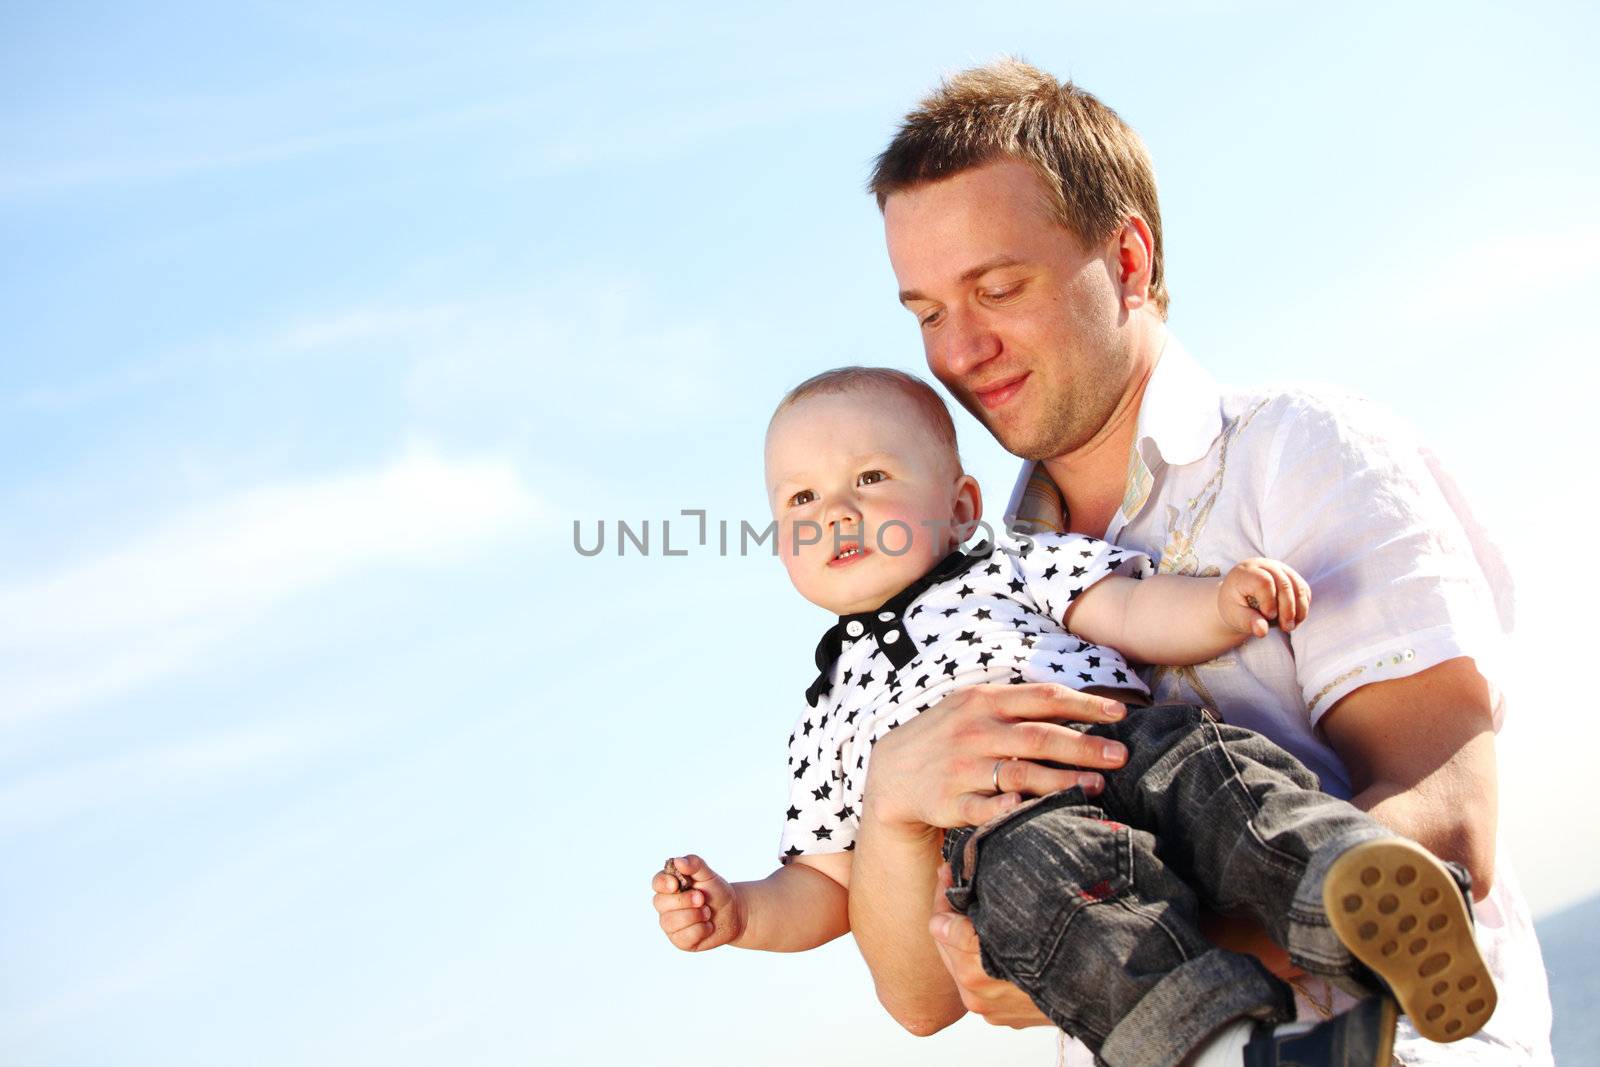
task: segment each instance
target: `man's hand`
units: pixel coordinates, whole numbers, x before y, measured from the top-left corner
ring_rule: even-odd
[[[1064,721],[1096,723],[1120,720],[1127,712],[1119,702],[1047,682],[1017,685],[983,685],[960,690],[882,738],[874,750],[863,804],[872,819],[911,834],[925,834],[928,829],[979,825],[1019,804],[1023,796],[1039,796],[1080,785],[1091,796],[1103,789],[1103,779],[1091,769],[1119,768],[1128,756],[1122,744],[1085,735],[1059,724]],[[1070,769],[1046,766],[1046,762],[1067,765]]]
[[[915,1035],[931,1034],[958,1019],[965,1009],[927,934],[939,850],[937,829],[980,824],[1018,804],[1024,794],[1041,795],[1079,785],[1092,794],[1103,788],[1103,780],[1094,771],[1045,766],[1043,760],[1078,768],[1115,768],[1127,761],[1123,746],[1065,728],[1060,721],[1108,722],[1123,718],[1127,709],[1115,701],[1051,684],[977,686],[961,690],[880,739],[869,767],[849,898],[850,925],[874,979],[879,999],[895,1019]]]
[[[659,871],[652,880],[653,904],[658,913],[661,928],[675,946],[685,951],[699,952],[730,943],[739,937],[744,928],[744,916],[736,888],[713,871],[697,856],[673,857],[673,871]],[[679,889],[684,880],[689,888]]]
[[[1259,638],[1268,635],[1271,622],[1276,621],[1284,632],[1291,632],[1305,619],[1311,603],[1311,592],[1305,580],[1291,567],[1280,561],[1263,558],[1250,558],[1234,566],[1224,578],[1218,592],[1218,613],[1224,625],[1234,632]]]
[[[957,985],[962,1003],[968,1011],[981,1016],[987,1023],[1015,1028],[1051,1025],[1050,1021],[1021,989],[1011,983],[990,977],[982,968],[977,935],[970,921],[949,906],[945,893],[951,882],[949,866],[944,864],[939,871],[933,915],[928,926],[942,961]]]

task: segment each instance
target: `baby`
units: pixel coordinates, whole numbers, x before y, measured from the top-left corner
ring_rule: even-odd
[[[1289,990],[1254,959],[1214,947],[1198,933],[1198,907],[1257,918],[1300,966],[1361,992],[1388,989],[1427,1038],[1453,1041],[1480,1029],[1494,1008],[1495,992],[1476,948],[1461,875],[1348,804],[1320,792],[1310,771],[1257,734],[1220,724],[1203,708],[1178,705],[1136,709],[1121,721],[1085,729],[1127,746],[1127,764],[1076,788],[1024,803],[978,829],[953,829],[944,846],[953,871],[949,898],[978,928],[986,971],[1023,987],[1043,1012],[1110,1064],[1150,1062],[1149,1035],[1199,1062],[1389,1063],[1396,1007],[1379,996],[1316,1028],[1273,1026],[1294,1014]],[[981,513],[979,487],[961,468],[953,425],[941,398],[916,377],[887,369],[845,368],[816,376],[787,394],[769,423],[764,465],[781,558],[797,591],[839,617],[815,650],[818,676],[790,740],[791,799],[780,844],[781,866],[762,881],[729,883],[696,856],[675,857],[652,883],[661,927],[676,947],[695,952],[727,944],[785,952],[816,947],[847,931],[850,867],[872,747],[879,738],[957,689],[984,683],[1061,683],[1143,705],[1149,693],[1128,662],[1191,665],[1305,620],[1312,596],[1301,576],[1281,561],[1246,559],[1219,579],[1156,574],[1143,554],[1080,535],[998,536],[993,544],[961,549]],[[994,766],[994,792],[1016,791],[1003,760]]]

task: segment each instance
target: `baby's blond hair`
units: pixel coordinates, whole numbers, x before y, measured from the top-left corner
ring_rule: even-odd
[[[939,444],[947,449],[956,475],[963,473],[955,428],[947,404],[930,385],[917,376],[894,368],[855,366],[845,366],[822,372],[807,379],[790,390],[777,405],[769,424],[788,408],[811,396],[851,393],[873,388],[891,390],[911,401]]]

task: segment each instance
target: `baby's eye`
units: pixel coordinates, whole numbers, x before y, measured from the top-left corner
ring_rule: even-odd
[[[859,474],[856,485],[860,486],[871,485],[887,479],[887,474],[880,470],[870,470]]]
[[[788,506],[795,507],[803,506],[815,500],[815,493],[808,489],[793,494],[788,500]]]

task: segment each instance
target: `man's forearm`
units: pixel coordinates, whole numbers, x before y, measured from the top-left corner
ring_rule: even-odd
[[[1355,791],[1352,802],[1392,829],[1414,839],[1442,858],[1460,863],[1472,874],[1475,895],[1483,896],[1493,883],[1498,806],[1497,775],[1491,701],[1487,686],[1470,660],[1460,657],[1408,677],[1364,686],[1340,701],[1322,720],[1322,728],[1349,771]]]
[[[1497,786],[1492,734],[1486,732],[1471,742],[1459,758],[1441,767],[1440,771],[1409,787],[1386,781],[1375,782],[1351,798],[1353,803],[1391,829],[1417,841],[1439,857],[1462,864],[1473,877],[1473,897],[1481,899],[1493,885],[1497,820]]]
[[[941,827],[981,825],[1019,803],[1021,795],[1041,795],[1075,786],[1093,786],[1098,771],[1122,765],[1126,753],[1060,723],[1117,721],[1127,713],[1121,703],[1056,685],[1033,683],[1021,685],[981,685],[960,690],[881,738],[874,751],[852,865],[849,907],[851,923],[882,1002],[896,1020],[916,1035],[936,1032],[965,1013],[961,995],[932,940],[929,925],[936,891]],[[990,792],[996,767],[1008,766],[1007,794]]]
[[[957,989],[941,961],[928,931],[938,867],[940,831],[930,829],[915,835],[875,822],[869,804],[862,817],[853,863],[849,901],[850,926],[872,975],[880,1002],[904,1028],[920,1036],[934,1033],[960,1018],[965,1012]]]

